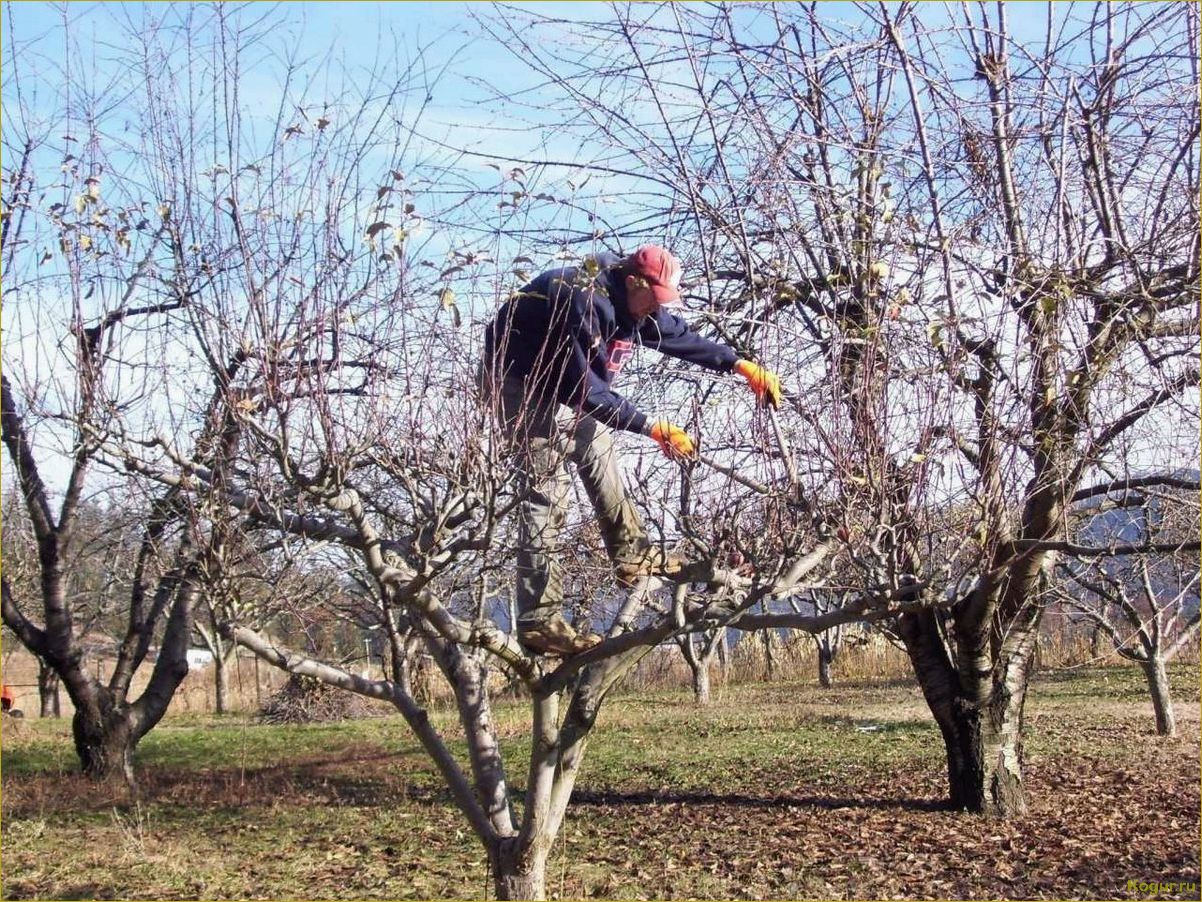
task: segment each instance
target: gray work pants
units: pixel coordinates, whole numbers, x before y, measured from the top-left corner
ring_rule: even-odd
[[[556,403],[531,402],[524,381],[505,376],[498,392],[485,390],[495,405],[507,439],[511,442],[519,473],[519,490],[524,496],[520,512],[516,592],[519,622],[523,627],[544,622],[561,611],[563,604],[563,577],[559,557],[559,537],[567,515],[570,483],[564,460],[572,460],[598,517],[601,533],[611,560],[637,559],[649,546],[645,527],[630,499],[620,471],[612,430],[592,417]]]

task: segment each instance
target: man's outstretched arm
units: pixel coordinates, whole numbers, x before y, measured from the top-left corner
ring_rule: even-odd
[[[726,345],[705,338],[693,331],[683,319],[668,311],[662,309],[647,318],[639,328],[639,336],[643,345],[675,358],[680,359],[720,372],[731,372],[739,358],[735,351]]]
[[[780,381],[776,374],[751,361],[739,358],[735,351],[727,346],[704,338],[691,330],[683,320],[667,311],[661,310],[640,327],[640,337],[645,345],[670,356],[721,372],[736,372],[746,380],[760,403],[778,406],[781,398]]]

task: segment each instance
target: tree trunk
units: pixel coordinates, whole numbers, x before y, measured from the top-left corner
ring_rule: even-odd
[[[1000,680],[983,674],[989,685],[974,687],[988,700],[975,705],[961,682],[961,676],[948,659],[937,616],[933,611],[903,614],[899,621],[899,628],[925,699],[943,736],[948,769],[949,801],[951,808],[1000,817],[1022,815],[1027,809],[1022,777],[1022,717],[1027,681],[1025,661],[1014,655]]]
[[[101,781],[121,777],[131,789],[135,786],[133,766],[133,755],[138,739],[131,723],[130,713],[126,705],[113,705],[109,691],[101,689],[90,701],[75,700],[76,708],[72,723],[75,748],[81,763],[83,773],[94,780]]]
[[[412,635],[405,638],[400,647],[399,669],[400,683],[404,692],[415,697],[414,672],[415,668],[419,662],[422,651],[422,643],[419,636]]]
[[[709,656],[705,656],[696,666],[692,666],[692,683],[696,704],[700,706],[707,706],[711,701],[710,690]]]
[[[227,713],[227,702],[229,687],[228,656],[220,652],[214,655],[215,675],[215,713],[219,715]]]
[[[1154,653],[1146,660],[1141,662],[1148,684],[1155,715],[1157,733],[1162,736],[1174,736],[1176,732],[1175,718],[1167,674],[1163,657],[1158,653]]]
[[[43,660],[39,658],[38,687],[40,706],[40,718],[61,718],[60,680],[58,674]]]
[[[833,684],[831,672],[833,659],[833,656],[829,646],[824,643],[819,643],[818,648],[818,673],[820,686],[825,689],[830,689]]]
[[[192,629],[192,608],[198,593],[195,582],[187,577],[181,584],[167,620],[155,665],[142,695],[132,704],[128,703],[124,691],[118,692],[87,676],[80,658],[75,658],[59,671],[75,707],[72,726],[75,747],[84,774],[98,781],[122,777],[131,791],[137,790],[132,762],[134,751],[141,738],[156,725],[165,713],[175,691],[188,672],[186,653]]]
[[[1017,724],[1000,724],[992,711],[974,710],[965,705],[957,705],[961,709],[950,730],[941,728],[944,736],[948,766],[949,800],[952,808],[999,817],[1009,817],[1024,814],[1027,809],[1021,766],[1022,752]]]
[[[774,681],[776,673],[776,667],[774,633],[770,628],[761,632],[764,647],[765,661],[765,679],[768,683]]]
[[[546,898],[546,854],[528,850],[522,855],[516,848],[516,840],[505,840],[492,857],[495,895],[498,900],[542,900]]]

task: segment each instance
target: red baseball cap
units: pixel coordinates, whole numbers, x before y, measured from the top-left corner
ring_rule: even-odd
[[[643,277],[649,282],[654,298],[660,306],[679,306],[683,304],[679,289],[682,272],[680,261],[664,248],[656,245],[647,245],[640,248],[628,258],[628,268],[630,273]]]

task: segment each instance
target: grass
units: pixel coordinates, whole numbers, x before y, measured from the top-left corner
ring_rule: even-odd
[[[938,809],[945,788],[942,744],[916,686],[862,682],[825,691],[802,682],[719,687],[712,707],[697,709],[686,691],[636,691],[613,700],[602,712],[547,879],[552,894],[611,898],[874,897],[1125,897],[1125,879],[1198,879],[1198,667],[1171,667],[1181,735],[1168,741],[1154,737],[1141,672],[1125,667],[1057,671],[1038,677],[1028,702],[1026,748],[1031,815],[1002,823]],[[167,718],[138,748],[143,801],[131,807],[115,788],[88,784],[76,775],[67,722],[6,722],[2,753],[3,898],[478,898],[489,890],[484,855],[403,721],[393,716],[306,727],[261,725],[244,716],[179,715]],[[511,781],[520,792],[529,755],[525,706],[506,702],[495,712]],[[452,715],[443,709],[434,718],[463,754]]]

